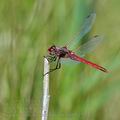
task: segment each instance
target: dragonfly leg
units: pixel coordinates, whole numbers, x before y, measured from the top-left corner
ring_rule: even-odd
[[[43,57],[46,58],[50,63],[54,61],[56,61],[57,57],[56,55],[48,55]]]
[[[57,63],[55,68],[51,69],[49,69],[51,70],[43,75],[49,74],[49,73],[61,68],[60,58],[58,58]]]
[[[60,60],[59,62],[56,66],[56,69],[60,69],[61,67],[61,65]]]

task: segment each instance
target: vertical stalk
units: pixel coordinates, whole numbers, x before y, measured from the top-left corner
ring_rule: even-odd
[[[49,92],[49,74],[45,74],[47,75],[44,75],[43,86],[43,101],[42,114],[42,120],[47,120],[49,107],[49,101],[50,97]],[[49,63],[47,59],[45,57],[44,60],[44,74],[48,72],[49,70]]]

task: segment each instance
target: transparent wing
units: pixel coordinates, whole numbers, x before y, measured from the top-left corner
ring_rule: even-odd
[[[69,65],[73,64],[71,65],[80,64],[82,62],[72,60],[72,59],[67,58],[66,60],[66,58],[62,58],[60,62],[63,64]]]
[[[68,44],[65,46],[70,46],[68,47],[72,49],[73,48],[74,48],[75,45],[79,43],[77,42],[81,42],[80,41],[91,29],[95,21],[96,15],[96,13],[92,13],[87,17],[86,18],[82,27],[81,28],[80,32],[78,33],[77,33],[76,37],[69,41],[68,40]]]
[[[80,47],[76,49],[75,53],[79,55],[81,56],[79,57],[84,57],[86,53],[88,53],[92,51],[102,42],[103,38],[103,36],[99,36],[97,35],[95,36],[89,40],[89,41],[85,43]],[[68,58],[66,59],[67,58],[63,59],[65,58],[61,59],[61,63],[64,64],[68,64],[69,65],[75,63],[73,64],[78,63],[76,64],[81,63],[81,62],[71,60],[71,59]]]
[[[84,43],[81,47],[77,49],[79,55],[80,54],[82,56],[83,56],[87,53],[92,51],[102,42],[103,38],[103,36],[99,36],[97,35],[95,36],[90,40],[86,43]]]

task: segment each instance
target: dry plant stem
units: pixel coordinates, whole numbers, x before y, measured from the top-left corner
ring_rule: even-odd
[[[47,75],[44,75],[43,86],[43,102],[42,115],[42,120],[47,120],[49,107],[49,101],[50,97],[49,92],[49,74],[45,74]],[[45,57],[44,60],[44,74],[48,72],[49,70],[49,63],[47,59]]]

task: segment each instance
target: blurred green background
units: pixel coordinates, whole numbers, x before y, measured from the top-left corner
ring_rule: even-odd
[[[59,0],[61,1],[53,0],[0,0],[0,120],[40,120],[41,118],[42,101],[43,85],[43,56],[47,54],[47,48],[53,44],[63,46],[79,29],[84,20],[85,16],[89,15],[90,12],[95,11],[97,15],[97,18],[93,28],[89,34],[88,33],[86,37],[97,34],[104,35],[104,40],[100,46],[91,53],[87,54],[86,58],[105,67],[109,70],[108,74],[103,73],[83,64],[62,65],[61,69],[50,74],[50,100],[49,113],[48,120],[120,120],[120,74],[119,76],[120,68],[120,35],[119,31],[120,27],[120,18],[119,14],[120,6],[120,0]]]

